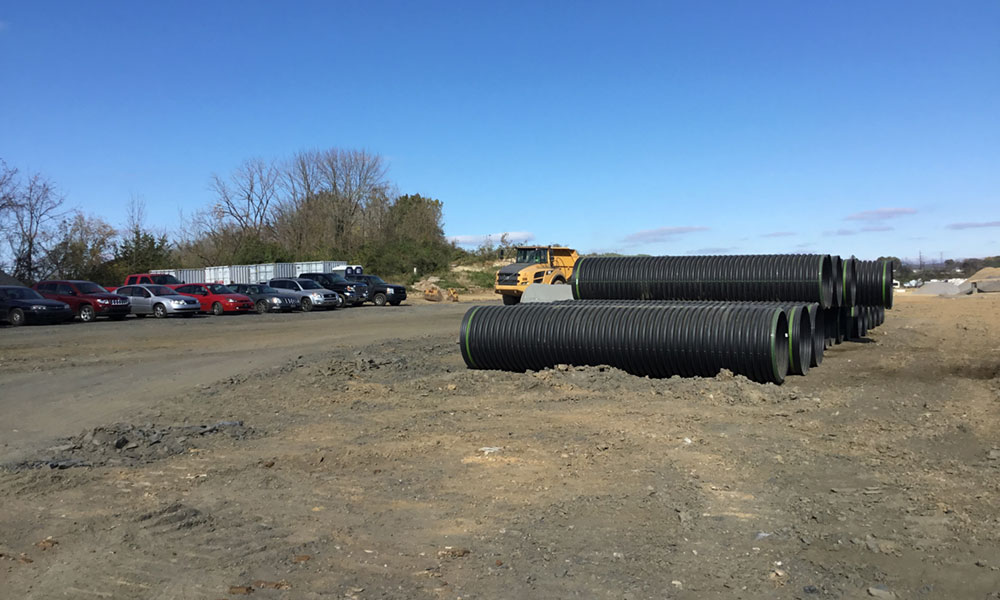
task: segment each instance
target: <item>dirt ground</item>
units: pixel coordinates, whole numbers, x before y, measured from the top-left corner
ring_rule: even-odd
[[[457,329],[468,303],[349,309],[330,313],[133,321],[0,330],[0,598],[346,598],[451,599],[496,598],[1000,598],[1000,298],[999,294],[947,299],[903,296],[867,340],[830,348],[821,367],[779,386],[755,384],[739,377],[650,380],[603,367],[516,373],[466,370],[457,350]]]

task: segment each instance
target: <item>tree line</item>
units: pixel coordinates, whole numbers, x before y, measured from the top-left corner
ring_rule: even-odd
[[[302,151],[280,160],[248,159],[230,173],[210,176],[211,202],[184,219],[173,238],[146,225],[142,199],[130,198],[127,221],[116,228],[101,217],[66,208],[66,201],[51,179],[40,173],[23,174],[0,158],[0,268],[27,284],[46,278],[81,278],[108,284],[118,283],[129,273],[167,267],[192,268],[216,265],[323,260],[342,260],[365,265],[369,271],[395,276],[413,271],[427,273],[442,270],[459,250],[444,238],[441,201],[416,194],[401,194],[389,179],[387,165],[380,155],[363,150],[330,149]]]

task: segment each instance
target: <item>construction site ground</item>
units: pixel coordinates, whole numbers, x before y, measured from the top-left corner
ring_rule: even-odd
[[[467,370],[457,350],[458,321],[470,304],[409,302],[401,307],[365,307],[322,313],[133,321],[0,329],[0,598],[257,599],[726,598],[1000,598],[1000,293],[951,298],[903,296],[868,339],[830,348],[821,367],[780,387],[722,374],[715,378],[650,380],[599,366],[515,373]]]

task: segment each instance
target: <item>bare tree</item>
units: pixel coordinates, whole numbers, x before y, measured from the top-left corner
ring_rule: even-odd
[[[212,177],[212,189],[217,193],[217,202],[215,210],[223,220],[231,220],[239,231],[260,236],[271,224],[272,206],[276,201],[279,190],[280,173],[274,164],[260,159],[252,159],[245,162],[232,173],[228,182],[215,173]]]
[[[53,184],[41,174],[34,174],[22,185],[14,184],[13,207],[9,209],[11,223],[5,235],[10,249],[13,276],[24,281],[35,281],[48,274],[43,272],[49,245],[55,234],[55,227],[61,215],[59,211],[64,200],[56,194]]]

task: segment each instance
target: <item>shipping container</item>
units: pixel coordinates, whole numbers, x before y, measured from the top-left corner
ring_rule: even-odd
[[[191,269],[177,269],[175,275],[180,280],[186,283],[200,283],[205,282],[205,270],[202,268],[193,268]]]
[[[206,267],[204,271],[205,283],[229,283],[231,280],[231,266],[216,266]]]
[[[305,261],[294,263],[296,278],[303,273],[326,273],[333,272],[337,267],[346,266],[346,261]]]

